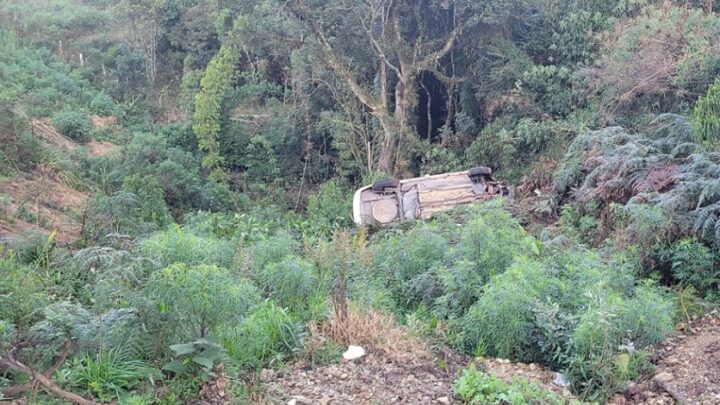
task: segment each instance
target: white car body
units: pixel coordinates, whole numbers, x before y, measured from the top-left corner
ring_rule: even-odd
[[[373,224],[378,225],[387,225],[414,219],[429,219],[436,213],[446,210],[458,205],[475,203],[508,194],[508,189],[503,183],[495,181],[489,173],[480,175],[476,174],[471,175],[472,171],[455,172],[394,181],[394,186],[380,189],[378,183],[360,188],[355,193],[353,199],[353,218],[355,223],[359,225]]]

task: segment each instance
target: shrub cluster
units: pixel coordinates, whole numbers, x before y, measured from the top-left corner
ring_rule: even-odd
[[[631,373],[626,369],[645,359],[644,350],[657,343],[672,331],[675,309],[667,294],[653,283],[639,281],[637,261],[618,254],[602,254],[582,247],[542,243],[530,236],[498,205],[489,204],[456,212],[429,223],[421,223],[402,233],[388,231],[371,246],[374,256],[372,273],[388,291],[393,303],[389,309],[401,315],[424,316],[426,322],[444,318],[450,325],[449,338],[458,349],[480,356],[494,356],[527,362],[537,362],[559,370],[565,370],[576,392],[601,398],[619,389]],[[626,357],[630,365],[621,369],[613,359]]]

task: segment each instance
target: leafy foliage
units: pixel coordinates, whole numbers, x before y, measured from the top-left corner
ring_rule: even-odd
[[[95,356],[85,355],[76,359],[68,365],[65,378],[72,382],[74,386],[105,402],[124,399],[128,392],[144,382],[151,382],[162,378],[161,372],[142,361],[132,359],[133,354],[117,349],[102,351]]]
[[[237,51],[227,46],[220,49],[219,53],[210,63],[201,82],[202,91],[196,95],[194,120],[196,122],[193,129],[198,138],[199,147],[206,152],[202,166],[212,171],[211,176],[218,181],[226,176],[223,170],[223,160],[220,154],[218,136],[221,129],[221,105],[224,93],[233,79],[234,70],[234,64],[237,58]]]
[[[286,310],[279,307],[271,301],[266,301],[257,307],[242,324],[237,326],[233,325],[222,334],[224,345],[231,359],[244,369],[258,370],[267,365],[272,365],[285,360],[295,353],[301,343],[301,336],[298,324],[293,321]]]
[[[68,232],[2,237],[0,253],[0,350],[20,343],[22,359],[36,370],[46,370],[62,343],[71,338],[77,346],[56,381],[65,388],[98,400],[134,403],[198,402],[198,384],[223,367],[230,389],[242,387],[243,374],[286,363],[304,351],[319,361],[338,356],[339,343],[348,343],[352,335],[339,329],[316,351],[304,338],[328,325],[345,326],[342,315],[394,331],[396,321],[439,343],[470,353],[533,361],[563,372],[582,399],[601,401],[650,369],[646,349],[671,333],[674,315],[690,318],[707,306],[702,300],[719,297],[720,177],[716,121],[719,22],[709,3],[665,4],[645,0],[547,1],[308,2],[268,0],[202,2],[197,0],[119,1],[44,0],[0,3],[0,177],[0,230],[14,229],[21,220],[44,227],[41,203],[18,199],[23,184],[64,182],[89,195],[86,211],[62,213],[83,232],[78,242]],[[519,200],[478,205],[392,228],[351,230],[350,191],[381,177],[405,178],[478,166],[490,166],[498,178],[523,185]],[[457,394],[466,402],[552,403],[557,400],[523,381],[505,383],[468,369],[456,384]],[[530,235],[509,211],[525,210],[528,201],[541,207],[541,240]],[[160,376],[151,365],[165,365],[163,390],[148,387]],[[49,122],[72,140],[71,144],[43,131]],[[551,199],[546,181],[558,162]],[[0,384],[24,378],[5,371]]]
[[[246,281],[236,279],[226,270],[213,265],[202,264],[193,266],[180,263],[176,263],[151,275],[146,290],[150,305],[147,316],[152,316],[154,327],[158,337],[163,336],[170,341],[188,341],[217,333],[222,324],[240,322],[253,306],[259,302],[259,296],[254,287]]]
[[[87,115],[81,111],[64,110],[54,115],[52,121],[56,128],[64,135],[79,142],[84,142],[89,140],[92,131],[92,127]]]
[[[495,377],[477,370],[473,364],[464,370],[453,386],[455,392],[462,401],[467,404],[494,404],[498,403],[514,405],[527,404],[561,404],[565,403],[560,397],[518,376],[509,384]]]
[[[717,118],[720,113],[720,81],[716,80],[708,89],[706,94],[697,101],[693,110],[692,122],[699,143],[706,145],[712,149],[716,149],[716,145],[720,139],[720,123]]]
[[[226,357],[223,347],[219,344],[218,339],[209,337],[207,338],[203,337],[191,343],[177,344],[171,345],[170,347],[175,359],[163,366],[163,370],[170,371],[181,376],[187,374],[192,375],[201,374],[205,380],[215,367]]]

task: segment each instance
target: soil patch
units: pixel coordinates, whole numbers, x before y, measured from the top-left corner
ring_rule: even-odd
[[[682,332],[661,344],[657,349],[654,357],[655,375],[629,387],[623,397],[615,398],[613,404],[646,404],[661,405],[678,403],[708,405],[720,405],[720,312],[716,311],[686,326]]]
[[[430,357],[423,355],[416,357],[404,355],[402,361],[396,356],[389,357],[382,352],[370,350],[366,356],[358,360],[332,365],[315,367],[305,362],[298,362],[288,371],[264,370],[261,375],[261,385],[264,392],[263,404],[350,404],[455,404],[460,402],[453,397],[452,387],[461,370],[474,361],[477,368],[508,382],[518,375],[571,400],[570,392],[554,383],[556,373],[533,364],[512,363],[501,359],[474,360],[466,356],[448,350]]]
[[[30,231],[49,232],[53,230],[58,230],[57,241],[64,243],[70,243],[79,238],[82,228],[82,217],[87,201],[87,196],[81,192],[73,188],[69,182],[54,173],[37,169],[20,179],[0,181],[0,192],[10,198],[4,206],[0,217],[0,238],[14,237]]]
[[[414,359],[408,356],[402,361],[390,359],[381,352],[371,350],[361,359],[334,365],[324,366],[314,368],[304,362],[296,363],[288,372],[262,371],[261,380],[265,394],[263,403],[282,404],[290,403],[294,400],[296,404],[386,404],[390,403],[407,404],[441,404],[457,403],[452,397],[452,385],[459,370],[468,364],[469,359],[450,352],[428,360],[425,355]]]

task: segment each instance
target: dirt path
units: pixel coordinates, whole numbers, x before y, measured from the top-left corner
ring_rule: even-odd
[[[657,349],[654,362],[656,367],[654,376],[630,387],[622,398],[618,398],[612,403],[617,405],[630,404],[662,405],[679,403],[683,404],[720,405],[720,312],[714,312],[692,323],[681,333],[665,342]]]
[[[293,365],[289,371],[281,372],[269,370],[262,371],[261,382],[264,393],[263,404],[293,404],[297,405],[314,404],[326,405],[337,404],[450,404],[460,403],[453,397],[452,386],[460,371],[470,363],[473,359],[448,350],[436,356],[408,356],[401,360],[390,358],[381,353],[371,352],[360,360],[313,368],[309,364],[301,362]],[[556,373],[533,364],[512,363],[501,359],[487,359],[475,362],[478,368],[507,381],[516,376],[522,376],[554,392],[569,397],[569,393],[553,383]]]
[[[266,403],[289,403],[294,399],[296,404],[386,404],[390,403],[405,404],[445,404],[454,403],[452,396],[452,386],[456,373],[467,364],[468,359],[452,353],[436,358],[408,358],[402,361],[390,359],[378,352],[371,352],[359,360],[333,365],[311,368],[307,363],[296,363],[288,373],[265,371],[262,377]]]

